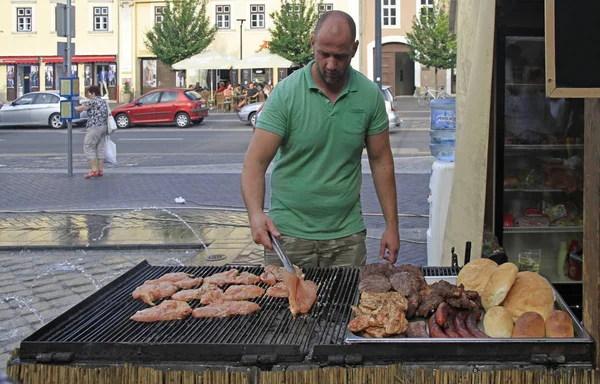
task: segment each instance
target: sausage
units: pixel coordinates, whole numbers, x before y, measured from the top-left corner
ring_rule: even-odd
[[[435,315],[432,315],[429,319],[428,323],[429,327],[429,333],[431,338],[448,338],[437,323],[435,319]]]
[[[445,327],[448,320],[448,316],[451,309],[451,307],[445,302],[443,302],[439,304],[435,313],[435,319],[437,324],[441,327]]]
[[[466,325],[466,320],[468,315],[468,311],[459,311],[455,318],[455,328],[459,335],[463,338],[471,338],[474,336],[467,330]]]
[[[476,338],[489,338],[486,334],[479,330],[477,326],[477,322],[481,316],[482,315],[481,311],[477,310],[472,310],[469,314],[467,318],[466,326],[468,331]]]
[[[448,317],[448,321],[446,322],[446,326],[444,329],[444,333],[450,338],[459,338],[461,337],[457,332],[454,325],[456,316],[456,311],[452,310],[449,314]]]

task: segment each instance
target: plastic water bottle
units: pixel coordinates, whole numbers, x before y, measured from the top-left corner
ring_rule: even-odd
[[[456,110],[456,99],[435,99],[430,101],[431,117],[430,140],[430,146],[431,154],[439,160],[447,162],[454,162],[455,156]]]

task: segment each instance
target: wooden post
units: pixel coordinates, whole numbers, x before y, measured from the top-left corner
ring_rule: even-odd
[[[584,239],[583,252],[584,256],[583,271],[583,322],[586,329],[595,341],[594,360],[594,366],[600,369],[600,348],[598,344],[600,340],[600,99],[591,99],[585,99],[584,148]]]

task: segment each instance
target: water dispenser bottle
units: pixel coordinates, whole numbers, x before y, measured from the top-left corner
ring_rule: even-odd
[[[431,154],[439,160],[447,162],[453,162],[455,158],[455,143],[456,121],[456,99],[439,99],[431,100],[430,106],[431,112],[430,145]]]

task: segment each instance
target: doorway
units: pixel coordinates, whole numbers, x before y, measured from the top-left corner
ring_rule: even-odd
[[[390,85],[393,96],[400,95],[413,95],[415,88],[415,82],[414,61],[408,55],[409,48],[405,44],[399,43],[387,43],[382,46],[382,85]],[[375,55],[375,51],[373,48],[373,55]]]

